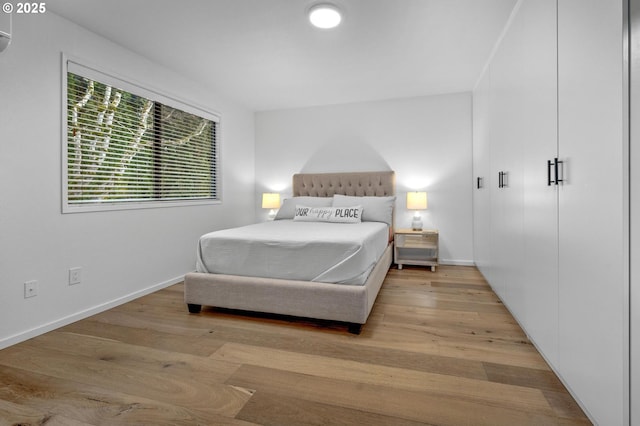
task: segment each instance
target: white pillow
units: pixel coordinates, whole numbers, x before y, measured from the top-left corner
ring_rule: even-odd
[[[346,223],[360,223],[363,211],[362,206],[336,207],[314,207],[298,205],[297,204],[295,212],[294,221],[316,221],[323,222]]]
[[[323,197],[301,196],[285,199],[284,199],[282,204],[275,217],[275,220],[288,219],[294,219],[295,212],[297,204],[315,207],[331,207],[332,203],[332,197]]]
[[[390,226],[393,226],[393,213],[396,197],[394,196],[384,196],[380,197],[374,196],[348,196],[336,194],[333,198],[332,206],[337,207],[360,205],[363,207],[363,212],[362,221],[373,221],[386,223]]]

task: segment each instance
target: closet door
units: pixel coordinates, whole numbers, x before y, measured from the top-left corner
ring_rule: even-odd
[[[486,72],[478,84],[473,94],[473,168],[474,182],[473,199],[474,219],[473,228],[474,260],[476,265],[486,278],[490,273],[490,256],[491,250],[490,246],[491,224],[491,198],[490,177],[491,173],[490,154],[490,129],[489,124],[490,114],[489,109],[490,73]]]
[[[523,3],[520,11],[523,29],[523,41],[522,110],[525,118],[520,133],[523,144],[523,205],[524,255],[522,278],[523,296],[526,305],[523,324],[534,343],[552,365],[557,365],[558,299],[558,235],[557,202],[558,186],[548,178],[555,181],[555,167],[549,167],[547,162],[557,157],[558,146],[557,137],[557,64],[556,0],[528,0]]]
[[[521,322],[524,310],[520,277],[523,258],[522,219],[522,136],[520,131],[523,119],[520,96],[522,69],[522,27],[520,18],[516,17],[512,22],[496,53],[490,66],[491,80],[491,94],[490,98],[491,110],[491,198],[492,223],[491,234],[491,256],[494,272],[493,277],[488,277],[493,288],[519,322]]]
[[[525,0],[520,3],[488,69],[476,88],[474,110],[474,154],[477,164],[483,164],[488,153],[490,160],[489,198],[477,189],[474,204],[476,223],[475,233],[478,265],[490,284],[550,363],[554,364],[557,357],[558,311],[558,256],[557,185],[547,183],[547,161],[557,157],[557,65],[556,0]],[[484,235],[485,211],[490,211],[490,235]],[[489,240],[489,251],[485,249]]]
[[[596,423],[604,425],[621,425],[627,423],[628,403],[628,278],[626,274],[628,251],[626,176],[628,161],[623,130],[623,27],[622,1],[582,0],[558,0],[559,156],[564,162],[564,180],[559,196],[559,372],[568,387],[581,402]]]

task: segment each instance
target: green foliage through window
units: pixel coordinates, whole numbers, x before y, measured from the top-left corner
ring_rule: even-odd
[[[67,205],[177,200],[217,199],[217,152],[217,122],[160,103],[85,77],[67,72]]]

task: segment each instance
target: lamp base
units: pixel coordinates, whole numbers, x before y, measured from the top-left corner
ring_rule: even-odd
[[[419,217],[414,216],[413,218],[412,225],[412,230],[417,231],[421,231],[423,226],[423,221],[422,223],[421,217],[417,216]]]

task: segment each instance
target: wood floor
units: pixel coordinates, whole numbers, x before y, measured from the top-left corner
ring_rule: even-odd
[[[572,425],[591,424],[474,267],[441,267],[434,273],[418,267],[390,270],[367,324],[358,336],[347,333],[346,325],[270,316],[247,315],[205,308],[200,315],[188,314],[182,299],[183,286],[179,284],[79,322],[0,351],[0,425],[8,425],[288,425]]]

